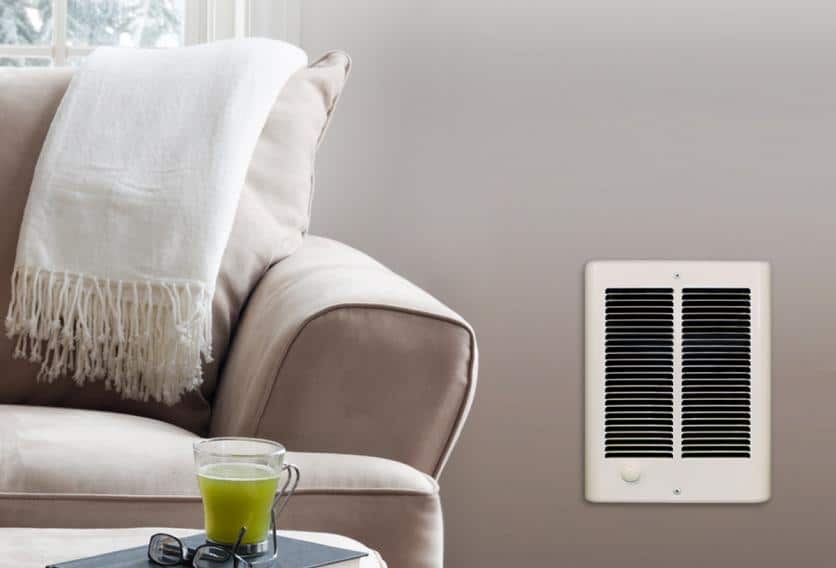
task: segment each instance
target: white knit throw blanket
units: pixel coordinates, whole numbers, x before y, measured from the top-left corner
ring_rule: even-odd
[[[7,333],[19,336],[14,354],[41,363],[39,381],[70,374],[78,384],[101,378],[127,398],[174,403],[202,382],[201,358],[211,358],[211,304],[219,268],[253,150],[276,96],[290,75],[306,63],[305,53],[290,44],[264,39],[249,39],[167,50],[99,49],[89,56],[75,74],[53,120],[37,163],[20,233],[12,282],[12,297],[6,320]]]

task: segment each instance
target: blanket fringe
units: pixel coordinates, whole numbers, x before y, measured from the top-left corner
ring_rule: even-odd
[[[169,405],[176,403],[184,393],[196,389],[202,382],[201,357],[208,362],[211,358],[211,292],[203,284],[183,282],[132,282],[99,278],[89,275],[50,271],[36,267],[16,266],[12,276],[12,296],[5,324],[8,337],[18,336],[14,356],[42,363],[37,380],[51,382],[61,376],[71,376],[79,386],[90,380],[104,379],[107,388],[113,388],[125,398],[145,401],[153,399]]]

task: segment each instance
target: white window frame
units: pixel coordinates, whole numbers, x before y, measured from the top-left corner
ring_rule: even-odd
[[[299,23],[301,8],[301,0],[282,0],[278,1],[258,0],[184,0],[184,45],[192,45],[220,39],[251,36],[255,32],[262,35],[299,43]],[[30,58],[51,58],[54,66],[66,66],[70,57],[88,55],[95,47],[76,47],[67,45],[67,10],[68,0],[53,0],[53,32],[51,45],[16,45],[0,44],[0,57]],[[273,19],[266,22],[259,21],[258,29],[254,29],[254,21],[266,6]]]

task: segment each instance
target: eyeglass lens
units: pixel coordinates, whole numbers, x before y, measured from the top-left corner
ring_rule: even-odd
[[[221,566],[233,566],[239,568],[249,568],[250,564],[238,555],[234,555],[227,549],[213,545],[205,545],[200,547],[196,550],[193,563],[194,568],[221,568]]]
[[[148,556],[155,563],[166,566],[174,566],[179,564],[183,558],[182,544],[177,538],[170,535],[162,534],[156,534],[150,539],[148,550]]]

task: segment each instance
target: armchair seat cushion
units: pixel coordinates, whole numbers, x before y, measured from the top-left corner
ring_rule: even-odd
[[[119,413],[33,406],[0,405],[0,526],[67,527],[202,526],[202,509],[192,464],[192,444],[200,438],[189,431],[161,421]],[[436,480],[411,467],[392,460],[357,455],[289,452],[287,460],[299,466],[302,472],[299,490],[279,524],[286,529],[329,531],[355,538],[376,549],[395,566],[429,566],[441,564],[441,513]]]

